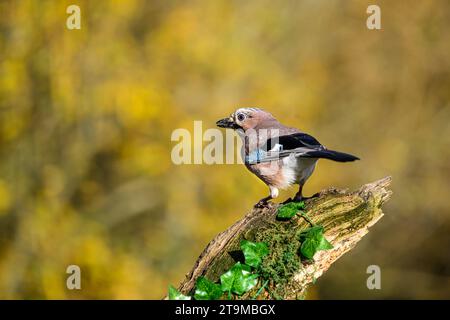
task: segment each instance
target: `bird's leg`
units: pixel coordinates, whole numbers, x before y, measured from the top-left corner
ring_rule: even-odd
[[[266,207],[267,205],[269,200],[270,200],[277,197],[279,193],[278,189],[274,187],[270,186],[269,187],[270,191],[270,195],[260,200],[260,201],[254,206],[259,208]]]
[[[293,201],[298,202],[299,202],[305,199],[302,194],[303,184],[299,184],[299,190],[296,194],[293,199]]]
[[[293,199],[290,198],[285,201],[285,203],[291,202],[292,201],[296,202],[305,201],[305,200],[314,198],[319,196],[319,193],[317,193],[312,196],[308,197],[304,197],[302,194],[303,185],[301,184],[299,184],[299,190],[296,194]]]

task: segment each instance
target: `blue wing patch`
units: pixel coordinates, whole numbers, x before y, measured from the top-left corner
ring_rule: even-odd
[[[245,163],[248,164],[253,164],[260,163],[265,157],[267,153],[263,150],[261,149],[257,149],[253,151],[250,154],[246,155],[245,159]]]
[[[278,144],[276,144],[273,149],[268,152],[262,149],[257,149],[253,151],[245,157],[245,163],[248,164],[256,164],[264,161],[268,154],[273,156],[273,153],[281,152],[283,150],[283,146]]]

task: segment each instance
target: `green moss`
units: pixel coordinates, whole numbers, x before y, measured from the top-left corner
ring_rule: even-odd
[[[301,262],[298,254],[301,243],[298,238],[296,230],[290,226],[282,224],[284,225],[279,225],[274,228],[266,229],[259,232],[255,235],[255,241],[263,241],[267,243],[270,251],[269,255],[263,258],[259,271],[263,278],[268,279],[276,285],[282,285],[288,283],[290,279],[301,267]]]

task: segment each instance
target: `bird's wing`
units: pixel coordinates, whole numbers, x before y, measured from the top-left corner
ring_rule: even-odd
[[[263,146],[263,149],[270,150],[272,149],[271,146],[277,143],[283,147],[283,150],[292,150],[298,148],[308,148],[316,150],[321,150],[325,147],[321,145],[319,141],[310,135],[303,133],[293,133],[295,134],[284,135],[268,139],[265,146]]]
[[[269,138],[263,146],[247,156],[246,163],[251,164],[268,162],[292,155],[299,157],[314,157],[313,155],[314,151],[319,151],[327,149],[316,139],[305,133],[294,133],[292,134],[279,136],[277,137]]]

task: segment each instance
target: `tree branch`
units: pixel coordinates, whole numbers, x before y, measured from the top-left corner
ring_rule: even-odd
[[[352,192],[331,188],[323,191],[313,198],[306,201],[305,215],[315,224],[322,225],[325,231],[324,235],[333,245],[334,249],[317,252],[311,261],[302,260],[298,254],[298,233],[310,226],[309,222],[303,217],[297,216],[288,221],[277,221],[276,214],[279,204],[272,204],[267,208],[260,209],[255,208],[242,219],[215,237],[204,250],[193,267],[179,287],[180,291],[184,294],[192,294],[198,277],[203,276],[213,281],[219,281],[220,275],[225,272],[237,261],[243,260],[239,247],[240,241],[244,239],[255,241],[264,241],[269,244],[270,250],[269,256],[265,258],[261,272],[265,276],[265,280],[261,280],[256,287],[239,299],[249,299],[257,295],[259,299],[292,299],[304,297],[308,286],[318,278],[339,258],[354,247],[368,232],[368,228],[375,224],[383,215],[381,207],[390,197],[392,193],[388,188],[391,182],[391,178],[387,177],[363,186],[358,191]]]

